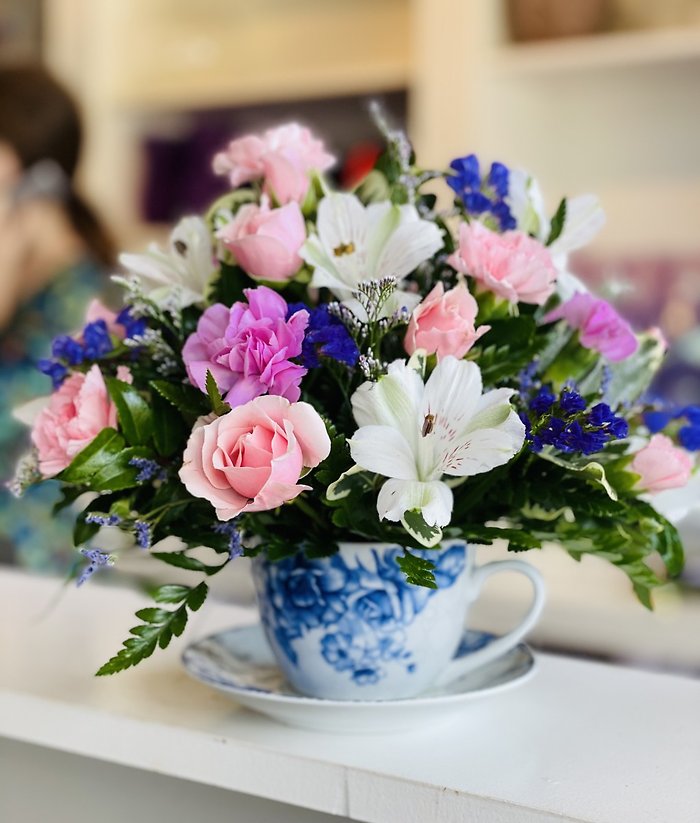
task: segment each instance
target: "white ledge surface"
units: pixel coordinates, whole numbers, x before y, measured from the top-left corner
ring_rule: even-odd
[[[659,823],[700,820],[700,680],[540,655],[538,674],[519,689],[470,705],[450,726],[382,736],[339,736],[292,729],[238,707],[226,697],[189,679],[179,664],[182,639],[136,669],[114,677],[94,678],[91,673],[118,647],[146,598],[132,591],[90,583],[80,590],[11,570],[0,570],[0,748],[3,737],[372,823],[477,820],[482,823],[553,823],[562,821]],[[185,640],[256,619],[250,609],[210,602],[193,618]]]

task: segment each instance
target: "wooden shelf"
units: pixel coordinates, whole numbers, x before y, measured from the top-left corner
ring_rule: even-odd
[[[667,29],[614,32],[583,37],[502,46],[494,50],[492,64],[496,73],[511,76],[527,74],[543,74],[555,72],[639,67],[696,60],[700,60],[700,26],[680,29]]]

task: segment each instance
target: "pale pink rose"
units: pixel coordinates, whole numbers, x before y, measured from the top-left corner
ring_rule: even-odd
[[[583,347],[597,351],[612,362],[622,361],[635,353],[638,347],[638,341],[629,325],[608,302],[589,293],[576,293],[573,297],[546,315],[543,320],[547,323],[564,318],[572,328],[579,330],[580,342]]]
[[[304,402],[292,403],[279,396],[262,396],[255,399],[208,423],[202,421],[196,425],[188,441],[179,475],[186,488],[193,496],[206,499],[213,505],[220,520],[229,520],[244,512],[267,511],[295,498],[303,491],[312,487],[297,483],[305,469],[315,468],[330,453],[330,441],[322,419],[312,406]]]
[[[101,372],[96,364],[86,373],[75,373],[68,377],[49,400],[48,406],[39,413],[31,433],[31,438],[38,451],[40,473],[45,477],[52,477],[67,467],[78,453],[90,443],[106,427],[116,428],[117,422],[117,413],[115,405],[110,398]],[[127,369],[118,374],[120,379],[131,378]]]
[[[270,209],[268,199],[263,197],[262,205],[249,204],[241,207],[233,220],[218,231],[217,236],[232,253],[241,267],[253,278],[276,282],[286,282],[298,272],[303,262],[298,253],[306,239],[305,222],[298,204],[293,201],[279,208]]]
[[[457,270],[476,279],[484,289],[500,296],[512,303],[520,302],[539,305],[543,305],[554,291],[557,274],[549,252],[540,242],[520,231],[507,231],[501,234],[490,230],[477,221],[462,223],[459,230],[459,247],[448,259],[448,263]]]
[[[637,487],[645,491],[652,493],[660,492],[665,490],[684,487],[690,478],[693,467],[693,460],[690,454],[684,450],[675,446],[670,438],[661,434],[655,434],[647,445],[636,453],[631,464],[631,470],[640,476]]]
[[[335,158],[326,152],[323,143],[308,130],[295,122],[267,130],[262,136],[250,135],[231,141],[226,150],[215,155],[213,162],[214,171],[219,175],[227,174],[233,188],[255,180],[264,179],[264,190],[282,204],[293,201],[302,203],[309,188],[311,170],[324,171],[335,163]]]
[[[410,356],[418,349],[424,349],[429,354],[437,354],[438,359],[450,355],[460,359],[467,353],[478,339],[489,330],[491,326],[481,326],[475,330],[475,321],[479,305],[462,282],[445,293],[443,285],[440,281],[416,308],[412,314],[404,341],[404,348]]]

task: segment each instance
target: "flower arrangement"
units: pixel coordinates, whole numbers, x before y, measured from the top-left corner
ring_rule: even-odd
[[[637,335],[609,303],[593,295],[567,270],[567,255],[587,242],[603,224],[602,210],[593,196],[563,199],[550,220],[534,178],[495,162],[485,174],[473,154],[453,161],[447,171],[420,170],[405,136],[376,117],[388,142],[372,173],[352,192],[335,191],[324,176],[335,160],[308,129],[293,124],[234,140],[214,160],[214,171],[229,178],[231,189],[203,217],[187,216],[173,230],[167,247],[122,256],[125,305],[117,315],[95,303],[82,333],[58,338],[41,368],[53,381],[54,391],[32,424],[33,449],[21,463],[14,484],[17,491],[50,477],[62,482],[64,507],[82,500],[74,532],[83,565],[75,570],[78,585],[120,558],[100,548],[106,528],[130,533],[134,548],[193,575],[193,585],[163,585],[155,593],[156,606],[137,612],[141,623],[98,674],[110,674],[134,665],[183,632],[189,612],[202,606],[209,578],[244,554],[281,559],[301,551],[311,558],[332,554],[341,540],[372,540],[404,547],[396,560],[409,585],[436,587],[435,567],[424,551],[451,537],[484,544],[504,538],[515,553],[555,541],[576,558],[591,552],[627,573],[641,602],[650,607],[650,591],[662,581],[646,560],[657,553],[671,576],[680,572],[684,555],[676,530],[654,503],[666,490],[686,485],[693,470],[700,414],[695,408],[670,416],[642,399],[664,353],[665,342],[655,329]],[[448,185],[455,197],[444,211],[424,189],[429,180]]]

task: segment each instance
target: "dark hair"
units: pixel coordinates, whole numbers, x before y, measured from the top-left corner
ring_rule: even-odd
[[[0,67],[0,140],[9,144],[16,153],[25,170],[41,160],[53,160],[62,170],[71,184],[64,203],[69,220],[96,261],[109,268],[114,262],[115,252],[112,240],[89,205],[81,198],[72,185],[82,145],[82,129],[79,111],[72,97],[45,69],[37,65]]]

